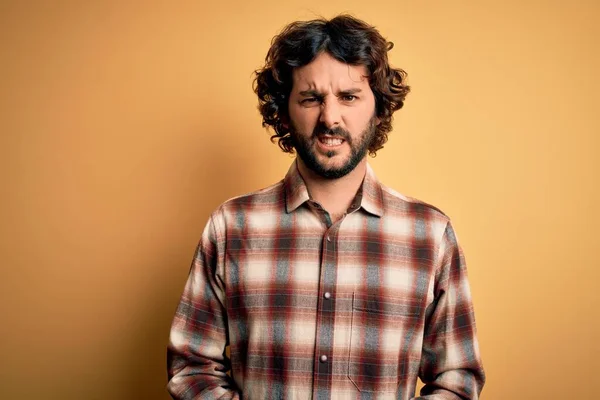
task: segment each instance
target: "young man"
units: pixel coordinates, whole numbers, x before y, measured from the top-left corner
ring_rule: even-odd
[[[448,217],[434,207],[402,195],[380,184],[367,163],[367,152],[374,154],[386,142],[393,112],[401,108],[408,90],[404,71],[388,66],[387,52],[392,46],[371,26],[347,15],[332,19],[291,23],[276,37],[268,53],[265,67],[257,72],[255,86],[264,125],[272,127],[281,149],[298,155],[284,179],[269,188],[229,200],[213,212],[204,231],[172,327],[168,351],[169,392],[176,399],[414,399],[417,376],[425,383],[420,399],[478,399],[485,380],[476,337],[476,329],[464,259]],[[224,353],[230,344],[230,360]]]

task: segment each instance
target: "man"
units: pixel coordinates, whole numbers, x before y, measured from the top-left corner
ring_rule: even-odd
[[[264,125],[272,127],[281,149],[299,155],[282,181],[268,188],[229,200],[212,213],[200,241],[172,327],[168,351],[169,392],[176,399],[414,399],[417,376],[425,383],[420,399],[478,399],[485,380],[476,337],[476,329],[463,256],[448,217],[434,207],[402,195],[380,184],[367,163],[367,152],[374,154],[386,142],[393,112],[401,108],[408,90],[404,71],[388,66],[387,52],[392,46],[371,26],[347,15],[332,19],[292,23],[275,38],[268,53],[265,67],[257,72],[255,86]],[[224,349],[230,345],[230,360]]]

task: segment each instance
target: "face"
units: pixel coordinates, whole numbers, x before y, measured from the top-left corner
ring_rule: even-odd
[[[367,71],[364,66],[353,66],[337,61],[327,53],[321,53],[308,65],[295,69],[293,75],[293,85],[288,104],[291,136],[299,157],[307,167],[320,176],[331,179],[339,178],[351,172],[365,158],[379,122],[375,115],[375,99],[368,82]]]

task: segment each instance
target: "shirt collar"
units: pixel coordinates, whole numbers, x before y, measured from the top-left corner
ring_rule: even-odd
[[[366,174],[358,194],[362,196],[361,201],[361,207],[366,210],[366,211],[379,217],[383,217],[383,189],[381,184],[377,178],[371,166],[367,162]]]
[[[304,203],[310,199],[309,193],[305,183],[298,170],[296,160],[294,160],[287,173],[284,179],[286,209],[287,213],[291,213]]]
[[[363,209],[368,212],[379,217],[383,216],[383,191],[381,183],[378,180],[371,166],[367,163],[366,173],[363,182],[356,195],[355,202],[358,201]],[[286,213],[291,213],[303,204],[311,199],[304,181],[298,170],[296,160],[294,160],[287,173],[284,179]]]

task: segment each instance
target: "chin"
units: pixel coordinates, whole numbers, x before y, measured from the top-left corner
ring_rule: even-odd
[[[346,158],[342,159],[337,156],[333,157],[335,158],[326,158],[322,161],[319,163],[322,168],[326,170],[336,170],[344,168],[347,164],[348,163],[348,159]]]

